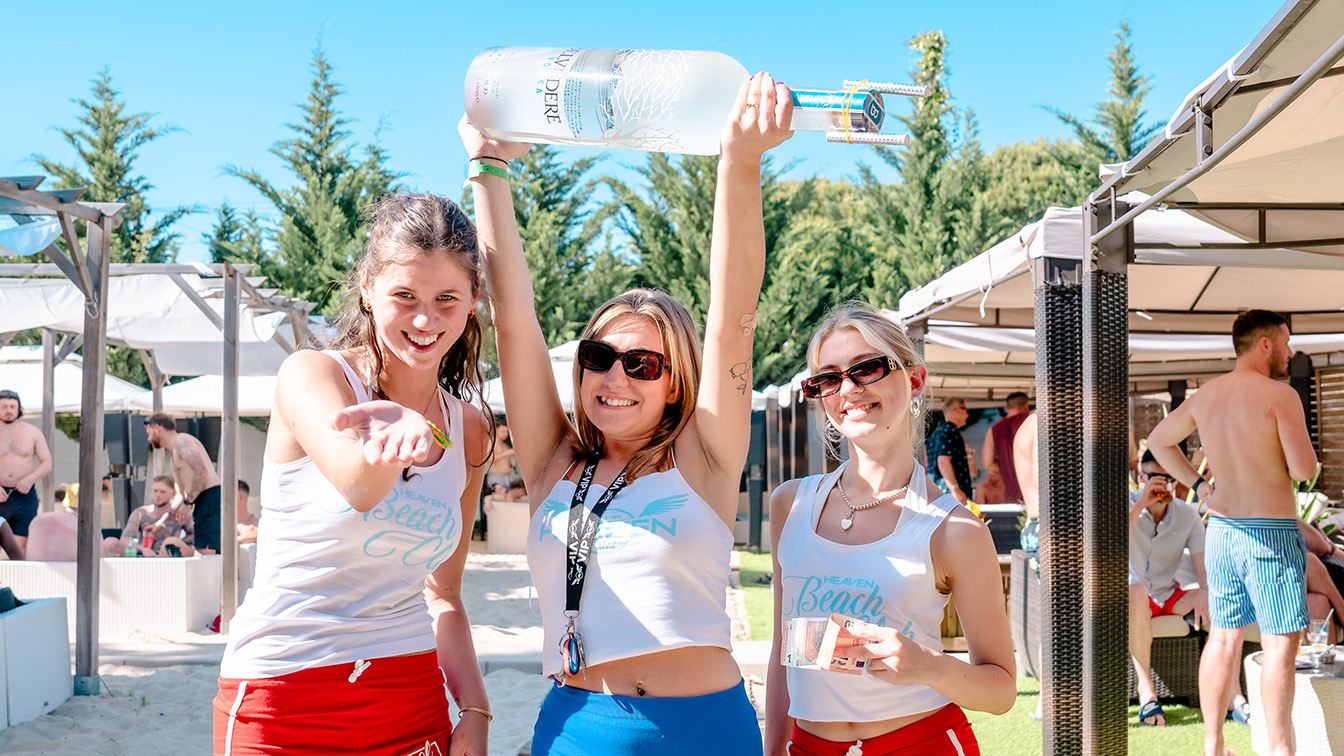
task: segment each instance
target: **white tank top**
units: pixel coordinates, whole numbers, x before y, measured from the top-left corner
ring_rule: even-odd
[[[916,462],[903,509],[892,533],[872,543],[857,545],[839,544],[817,535],[816,529],[824,501],[845,467],[823,476],[811,476],[800,480],[794,501],[778,541],[779,574],[774,581],[775,590],[782,591],[782,623],[798,617],[824,617],[837,613],[897,630],[923,646],[942,651],[939,628],[949,596],[937,591],[929,546],[931,536],[958,503],[948,494],[929,502],[925,470]],[[820,722],[871,722],[936,710],[950,702],[928,686],[897,686],[876,678],[790,667],[785,668],[790,701],[789,716],[799,719]]]
[[[255,581],[230,625],[230,637],[221,666],[221,677],[240,679],[275,677],[308,668],[428,651],[436,647],[423,591],[425,578],[455,551],[464,531],[460,502],[467,480],[462,433],[463,415],[460,402],[441,388],[440,397],[452,445],[432,467],[412,466],[410,480],[400,479],[385,499],[365,514],[355,511],[308,457],[286,463],[264,462],[261,486],[263,526],[259,529]],[[370,401],[371,393],[337,351],[324,352],[341,364],[359,403]]]
[[[690,487],[675,466],[670,470],[644,475],[627,484],[611,502],[600,523],[588,565],[577,626],[589,666],[680,647],[713,646],[731,650],[731,629],[725,606],[733,535],[719,515]],[[559,641],[565,626],[566,530],[576,483],[562,478],[532,515],[526,555],[541,605],[544,639],[542,650],[543,673],[549,677],[561,673]],[[605,489],[592,484],[583,505],[585,517]]]

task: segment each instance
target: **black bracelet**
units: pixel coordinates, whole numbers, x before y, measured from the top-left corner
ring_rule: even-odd
[[[510,162],[508,160],[492,156],[481,155],[472,158],[472,160],[492,160],[497,161],[507,166]]]
[[[1191,490],[1197,492],[1200,485],[1203,484],[1208,484],[1208,481],[1201,475],[1194,483],[1191,487]]]

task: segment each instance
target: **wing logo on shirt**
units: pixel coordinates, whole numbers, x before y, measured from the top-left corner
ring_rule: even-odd
[[[644,504],[638,511],[638,515],[613,503],[604,514],[594,547],[597,552],[608,552],[619,548],[640,532],[647,535],[676,537],[678,524],[677,518],[671,515],[684,506],[689,499],[689,494],[682,493],[659,498]],[[543,506],[544,510],[539,536],[539,540],[554,532],[563,534],[567,527],[569,505],[552,499],[547,499]]]

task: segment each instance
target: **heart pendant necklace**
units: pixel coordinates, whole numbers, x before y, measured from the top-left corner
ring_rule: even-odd
[[[886,495],[865,504],[856,506],[851,502],[838,478],[837,487],[843,501],[848,508],[848,512],[842,520],[840,524],[843,530],[848,531],[852,526],[855,513],[904,496],[908,490],[908,484]]]

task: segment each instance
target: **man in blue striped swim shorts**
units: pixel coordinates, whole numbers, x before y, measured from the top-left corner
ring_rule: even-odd
[[[1149,447],[1161,465],[1196,491],[1209,510],[1205,546],[1211,628],[1200,666],[1200,697],[1206,732],[1205,754],[1223,756],[1225,752],[1222,729],[1226,702],[1238,677],[1245,627],[1258,623],[1263,647],[1261,689],[1264,721],[1271,756],[1291,755],[1291,714],[1294,690],[1295,656],[1308,618],[1305,585],[1305,547],[1297,529],[1293,480],[1308,480],[1315,472],[1317,460],[1307,428],[1301,397],[1280,379],[1286,378],[1290,356],[1288,319],[1274,312],[1253,309],[1237,316],[1232,332],[1237,361],[1234,370],[1207,383],[1166,417],[1149,435]],[[1187,461],[1177,444],[1197,430],[1211,470],[1203,476]]]

